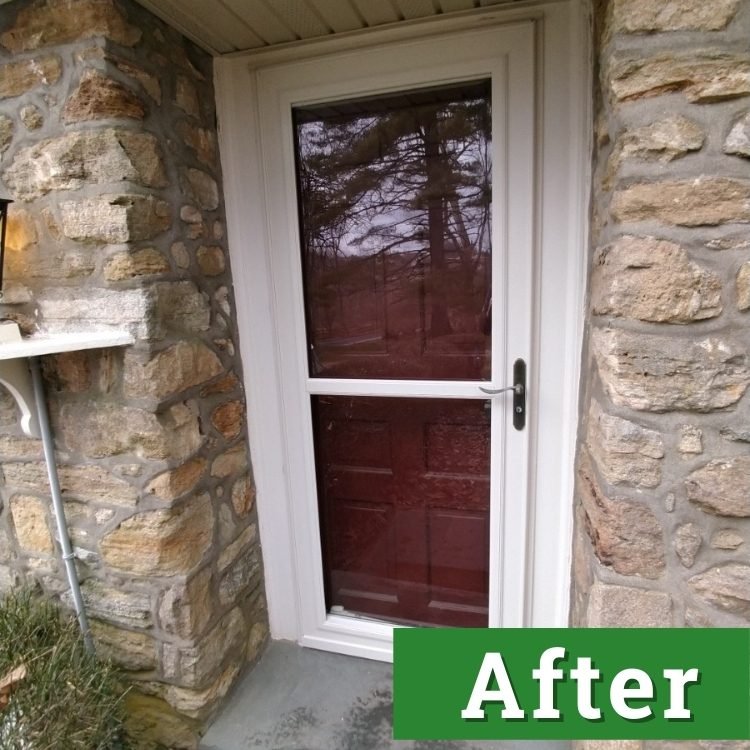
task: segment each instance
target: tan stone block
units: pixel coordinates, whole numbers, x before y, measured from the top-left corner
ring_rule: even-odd
[[[228,317],[230,317],[232,312],[229,297],[229,291],[227,287],[223,286],[218,289],[214,295],[214,297],[221,311]]]
[[[40,110],[35,105],[28,105],[21,108],[20,115],[21,120],[27,129],[31,131],[41,128],[44,123],[44,117]]]
[[[119,252],[111,256],[106,262],[103,271],[106,281],[119,281],[152,276],[169,272],[171,268],[169,261],[163,254],[154,248],[145,248],[140,250]]]
[[[187,269],[190,265],[190,256],[183,242],[176,242],[171,245],[170,251],[178,267],[182,269]]]
[[[743,395],[750,384],[750,374],[744,350],[717,337],[711,336],[701,339],[642,334],[613,328],[609,329],[594,329],[591,334],[592,349],[604,387],[616,405],[643,411],[660,412],[678,410],[706,412],[727,407],[737,402]]]
[[[102,119],[113,119],[118,118],[143,120],[146,112],[145,106],[141,99],[132,91],[119,82],[105,76],[92,68],[83,73],[78,87],[69,97],[63,109],[63,120],[68,123],[81,122]]]
[[[251,480],[250,476],[247,474],[235,482],[232,488],[231,500],[235,513],[240,517],[244,517],[252,510],[255,500],[255,488]]]
[[[216,138],[214,132],[210,130],[196,126],[188,122],[180,122],[177,126],[177,131],[184,142],[194,151],[198,160],[210,168],[216,167],[217,153]]]
[[[149,187],[163,187],[168,183],[158,140],[150,134],[108,128],[100,130],[69,132],[57,138],[44,140],[18,152],[3,176],[7,184],[20,199],[29,200],[53,191],[79,189],[85,185],[126,181]]]
[[[41,440],[19,436],[11,435],[0,435],[0,456],[3,459],[2,464],[7,459],[42,459],[43,457]]]
[[[637,183],[616,191],[612,200],[611,211],[614,219],[620,222],[659,221],[663,223],[689,227],[721,224],[729,222],[750,222],[750,181],[719,177],[699,177],[694,179],[643,183]]]
[[[137,499],[137,490],[126,482],[114,476],[104,469],[95,465],[82,465],[78,466],[58,466],[58,479],[64,496],[72,496],[84,501],[102,502],[107,504],[130,507],[135,506]],[[45,493],[49,491],[46,466],[43,462],[29,462],[25,463],[3,462],[2,469],[6,484],[12,486],[31,489]]]
[[[224,549],[219,558],[217,564],[217,569],[222,572],[233,562],[237,559],[240,554],[249,549],[253,549],[257,538],[257,528],[255,524],[250,524],[235,541]]]
[[[236,536],[237,524],[235,518],[229,505],[225,503],[221,503],[218,507],[218,522],[217,526],[218,530],[218,543],[220,549]],[[215,497],[222,498],[224,494],[224,488],[220,486],[215,489]]]
[[[65,201],[60,204],[62,230],[66,237],[83,242],[103,242],[115,244],[151,239],[171,226],[170,208],[168,204],[152,196],[123,194],[121,195],[107,195],[74,201]]]
[[[49,358],[45,362],[48,367],[48,376],[57,381],[59,389],[73,393],[81,393],[89,390],[91,386],[91,371],[89,359],[89,352],[70,352],[59,354]]]
[[[671,627],[673,624],[671,596],[666,593],[616,585],[610,585],[597,581],[591,589],[588,608],[586,626],[591,627]]]
[[[176,468],[158,475],[146,486],[146,492],[154,495],[160,499],[169,502],[177,499],[192,491],[204,475],[207,465],[206,459],[200,458],[195,458]]]
[[[15,253],[9,258],[8,269],[12,269],[11,275],[20,278],[56,282],[62,279],[76,279],[80,281],[94,272],[96,268],[96,264],[92,254],[88,248],[76,251],[56,246],[34,246],[21,255]],[[45,285],[51,294],[60,293],[49,285]],[[45,300],[43,296],[37,300],[40,305],[44,304]],[[75,289],[75,287],[66,287],[66,290]]]
[[[613,10],[613,31],[629,33],[663,31],[714,31],[724,29],[735,16],[740,0],[713,0],[709,2],[702,0],[661,0],[657,2],[650,0],[615,0]]]
[[[125,724],[129,734],[136,740],[136,750],[150,750],[155,747],[167,747],[176,750],[198,750],[200,733],[199,723],[182,715],[160,697],[147,695],[133,689],[126,694],[124,702],[126,719]]]
[[[644,504],[624,498],[609,498],[598,484],[588,458],[584,455],[580,463],[578,474],[578,495],[585,514],[585,526],[599,561],[622,575],[636,575],[648,578],[659,578],[665,567],[664,541],[662,529],[654,513]]]
[[[73,41],[102,36],[124,46],[133,46],[141,39],[141,31],[128,24],[114,0],[45,0],[23,7],[17,16],[14,25],[0,36],[0,43],[13,53],[49,46],[65,44]]]
[[[750,94],[750,56],[743,54],[735,54],[714,50],[698,50],[688,53],[666,53],[653,56],[621,57],[615,56],[608,70],[609,84],[616,100],[625,101],[672,92],[683,92],[690,102],[713,102]]]
[[[70,449],[91,457],[97,458],[132,453],[145,458],[185,460],[199,448],[202,442],[197,416],[188,408],[179,403],[165,412],[157,414],[144,410],[115,403],[67,403],[61,410],[59,424],[65,443]]]
[[[724,459],[715,459],[689,475],[685,483],[688,499],[706,512],[721,516],[750,518],[750,455],[741,455]]]
[[[166,700],[181,714],[200,720],[206,719],[217,707],[234,683],[241,669],[241,664],[230,664],[211,686],[201,690],[196,690],[169,684],[164,691]]]
[[[135,398],[162,398],[185,390],[211,379],[223,371],[223,366],[215,353],[200,341],[193,342],[181,341],[157,354],[145,363],[139,361],[137,354],[126,354],[124,374],[124,389],[127,396]]]
[[[0,66],[0,100],[19,96],[27,92],[42,86],[50,86],[56,83],[60,78],[62,71],[61,61],[55,54],[41,57],[12,62]]]
[[[161,85],[157,77],[150,74],[141,68],[136,66],[129,62],[116,58],[115,63],[118,69],[139,83],[150,97],[159,105],[162,100]]]
[[[97,654],[101,657],[111,660],[126,670],[134,672],[156,669],[157,664],[157,656],[156,643],[150,635],[142,632],[136,632],[116,627],[106,623],[93,620],[91,624],[92,634],[95,640]]]
[[[693,566],[696,556],[702,545],[702,536],[700,527],[693,523],[686,523],[679,526],[676,530],[673,545],[677,555],[684,567],[689,568]]]
[[[734,123],[724,143],[724,152],[730,154],[734,154],[739,156],[750,157],[750,112],[747,112],[737,120]]]
[[[215,246],[200,246],[197,251],[196,256],[199,267],[203,274],[207,276],[215,276],[220,275],[225,271],[226,265],[225,256],[222,248]]]
[[[152,285],[151,291],[154,310],[159,328],[159,332],[172,330],[177,331],[201,332],[209,329],[211,312],[207,300],[192,282],[187,281],[179,282],[162,282]]]
[[[218,456],[213,462],[211,468],[211,475],[215,477],[219,477],[223,478],[246,471],[248,468],[247,444],[243,441]]]
[[[54,546],[48,525],[45,505],[40,499],[31,496],[15,495],[10,502],[10,506],[16,537],[21,548],[26,551],[35,553],[50,554],[54,553]]]
[[[232,439],[238,436],[242,429],[244,422],[244,404],[240,401],[231,401],[217,407],[213,412],[211,416],[211,421],[214,427],[227,439]]]
[[[219,204],[219,190],[218,185],[214,179],[204,171],[198,169],[190,168],[184,171],[184,175],[186,183],[185,187],[188,193],[202,210],[216,210]]]
[[[180,210],[180,218],[185,222],[191,224],[198,224],[202,223],[203,217],[201,211],[194,206],[188,205],[183,205]]]
[[[208,495],[202,495],[176,508],[139,513],[127,519],[105,537],[100,544],[103,560],[111,567],[136,575],[150,575],[169,576],[187,573],[200,562],[211,541],[213,530],[213,513]]]
[[[591,282],[592,312],[597,315],[614,315],[652,322],[683,323],[715,317],[721,313],[721,281],[716,274],[691,261],[684,249],[674,243],[649,237],[624,236],[599,251],[595,257]]]
[[[705,133],[697,123],[679,115],[672,115],[648,125],[628,130],[618,139],[615,151],[620,161],[634,157],[649,160],[667,162],[693,151],[701,150],[705,139]]]
[[[589,413],[587,443],[589,450],[605,480],[611,484],[626,484],[642,487],[656,488],[661,483],[661,465],[664,454],[663,441],[661,435],[634,422],[604,413],[598,402],[593,399]]]
[[[246,624],[239,608],[235,608],[220,620],[214,628],[201,638],[196,646],[179,648],[180,684],[187,688],[199,688],[204,687],[216,678],[226,658],[232,653],[232,662],[235,663],[244,658],[244,650],[246,646],[247,632]]]
[[[38,300],[39,310],[48,332],[68,331],[80,326],[79,330],[89,330],[102,326],[116,326],[120,329],[126,328],[130,330],[139,338],[146,338],[154,327],[151,301],[142,289],[122,289],[114,290],[85,287],[80,285],[55,289],[51,288],[45,291],[45,295]]]
[[[688,582],[692,590],[705,601],[717,608],[743,618],[750,621],[750,566],[737,563],[716,566],[701,574],[691,577]]]
[[[215,604],[213,595],[214,589],[212,585],[212,569],[208,567],[200,571],[185,584],[176,583],[165,592],[159,607],[159,618],[161,626],[167,633],[173,634],[185,640],[191,640],[197,638],[205,629],[215,611]]]
[[[225,394],[234,391],[240,384],[238,379],[234,373],[230,372],[220,379],[204,387],[201,391],[201,396],[204,397],[217,394]]]
[[[680,435],[678,445],[678,452],[686,456],[700,455],[703,451],[703,434],[701,429],[694,425],[682,425],[680,428]]]
[[[150,597],[146,593],[122,590],[122,588],[112,588],[94,579],[87,579],[81,586],[84,603],[88,614],[92,618],[136,628],[148,628],[152,622]],[[73,604],[68,590],[62,596],[63,600],[69,607]]]
[[[0,154],[1,156],[10,144],[13,136],[14,128],[13,120],[11,118],[4,115],[0,115]]]
[[[745,262],[740,268],[736,277],[736,283],[737,306],[740,311],[745,311],[750,309],[750,262]]]
[[[712,548],[721,550],[734,551],[744,544],[744,539],[740,533],[734,529],[729,528],[716,531],[713,535],[710,542]]]
[[[237,602],[245,592],[258,584],[260,580],[260,567],[253,539],[248,544],[227,567],[220,579],[218,593],[220,603],[224,606],[228,606]]]
[[[175,104],[188,114],[196,118],[200,117],[200,110],[198,96],[195,86],[187,77],[180,75],[176,79]]]

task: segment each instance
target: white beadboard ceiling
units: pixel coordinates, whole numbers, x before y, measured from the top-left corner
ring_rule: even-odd
[[[482,7],[509,3],[515,0],[137,0],[144,6],[214,55],[265,48],[273,45],[284,44],[416,19],[470,10]]]

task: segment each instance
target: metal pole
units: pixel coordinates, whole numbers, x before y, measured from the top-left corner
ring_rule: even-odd
[[[54,451],[54,446],[45,398],[39,357],[30,357],[29,361],[42,441],[49,481],[53,508],[64,562],[74,607],[83,637],[86,650],[90,653],[94,653],[94,646],[82,597],[75,561],[75,556],[72,550],[65,517]]]

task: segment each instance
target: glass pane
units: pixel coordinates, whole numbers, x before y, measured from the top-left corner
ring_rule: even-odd
[[[333,378],[490,379],[491,248],[490,241],[491,164],[490,89],[488,80],[362,100],[295,109],[294,120],[297,145],[297,168],[310,375]]]
[[[397,622],[474,627],[487,626],[489,540],[490,418],[487,401],[470,400],[316,396],[312,398],[320,516],[327,603],[330,612],[357,613]]]

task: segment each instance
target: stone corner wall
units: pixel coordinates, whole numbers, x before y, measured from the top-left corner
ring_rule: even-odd
[[[129,700],[149,738],[176,747],[196,747],[196,732],[211,714],[248,659],[255,659],[266,639],[267,627],[252,475],[249,460],[231,277],[227,253],[210,58],[131,0],[20,0],[0,6],[0,180],[12,196],[3,316],[17,320],[25,332],[113,327],[130,330],[138,341],[131,347],[45,357],[45,376],[57,447],[60,478],[84,593],[100,649],[124,665],[139,686]],[[0,589],[36,580],[50,596],[67,597],[39,443],[19,435],[15,405],[4,392],[0,400]]]
[[[750,0],[611,0],[595,3],[596,107],[592,235],[581,435],[578,455],[571,623],[578,626],[748,626],[750,619],[750,269]]]

